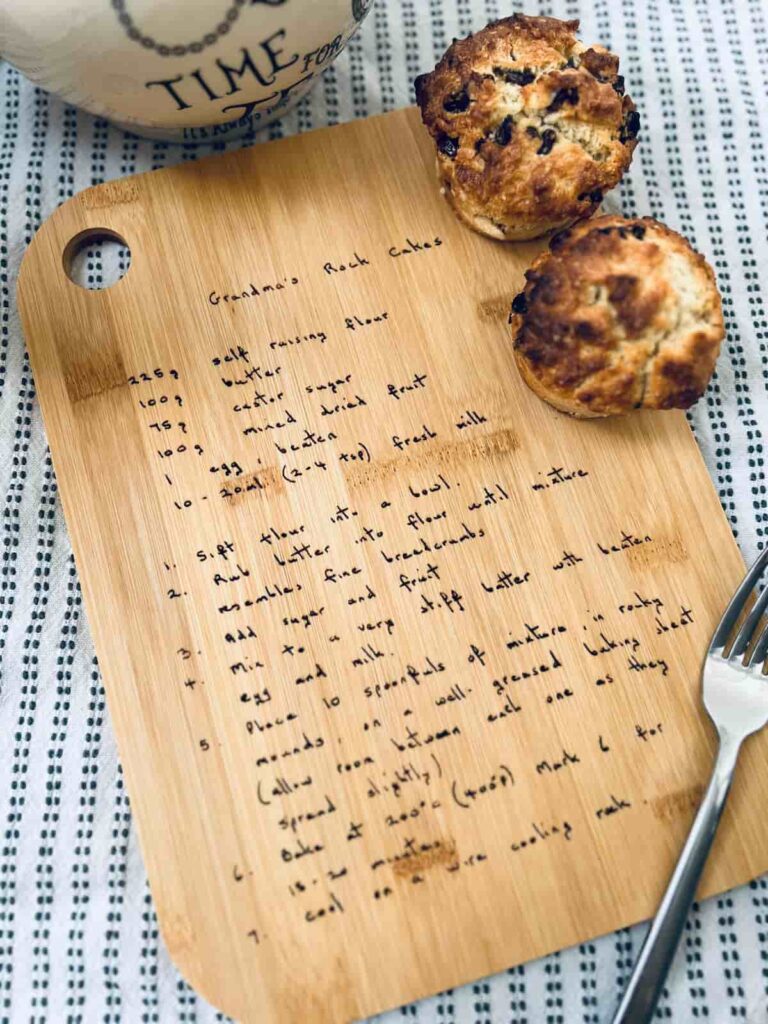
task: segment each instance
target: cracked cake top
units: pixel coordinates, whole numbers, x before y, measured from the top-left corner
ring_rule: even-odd
[[[492,23],[478,33],[453,42],[432,73],[417,77],[414,87],[424,123],[436,141],[438,173],[444,195],[461,219],[477,231],[498,239],[531,239],[593,213],[606,190],[616,185],[630,164],[639,128],[639,117],[618,73],[619,58],[600,46],[586,47],[576,39],[577,22],[518,14]]]
[[[638,408],[651,409],[689,408],[703,393],[714,369],[724,332],[721,303],[712,269],[682,236],[651,218],[628,219],[617,216],[604,216],[584,221],[554,237],[526,273],[526,286],[513,302],[511,318],[516,362],[525,381],[540,397],[562,411],[584,417],[622,414]]]

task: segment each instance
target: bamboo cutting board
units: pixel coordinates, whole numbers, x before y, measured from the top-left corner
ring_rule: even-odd
[[[744,568],[683,414],[639,414],[621,421],[575,422],[541,404],[519,381],[512,359],[506,313],[538,244],[497,244],[462,229],[436,192],[431,147],[412,109],[90,189],[60,208],[38,233],[21,268],[19,302],[83,590],[163,934],[173,959],[204,997],[243,1022],[348,1022],[650,916],[685,835],[709,768],[714,738],[700,705],[698,671],[708,636]],[[764,736],[749,743],[703,891],[718,892],[768,869],[768,818],[759,811],[768,747]],[[63,271],[75,240],[106,232],[123,238],[133,251],[130,272],[112,289],[87,293]]]

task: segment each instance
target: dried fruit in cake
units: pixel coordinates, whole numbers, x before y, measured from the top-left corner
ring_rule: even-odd
[[[578,22],[518,14],[492,23],[469,38],[454,41],[433,71],[416,79],[416,95],[424,123],[436,142],[438,175],[444,196],[465,224],[496,239],[529,239],[561,228],[595,212],[605,192],[616,185],[629,166],[640,128],[640,117],[625,90],[618,57],[599,45],[587,47],[576,38]]]

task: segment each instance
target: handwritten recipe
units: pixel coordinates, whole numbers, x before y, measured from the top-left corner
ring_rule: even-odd
[[[347,1024],[640,920],[654,911],[708,776],[714,738],[700,704],[699,669],[708,638],[744,567],[683,413],[643,413],[609,420],[575,421],[540,402],[517,376],[508,323],[510,303],[541,244],[492,242],[461,226],[434,187],[434,152],[412,109],[96,187],[61,207],[39,232],[21,268],[20,308],[85,602],[163,941],[184,976],[204,998],[243,1024]],[[720,892],[764,871],[768,829],[747,789],[766,769],[766,746],[757,738],[746,751],[702,892]],[[96,293],[77,288],[61,273],[62,251],[97,227],[127,240],[131,266],[119,285]],[[583,978],[584,1013],[596,1012],[594,978]]]
[[[350,912],[369,914],[386,901],[407,901],[440,878],[540,868],[542,848],[590,844],[596,832],[648,805],[652,791],[611,768],[615,756],[651,766],[668,730],[662,695],[675,677],[678,637],[696,624],[698,609],[683,588],[655,587],[639,569],[687,557],[681,540],[660,536],[641,514],[585,523],[576,512],[586,493],[608,495],[620,482],[609,463],[569,456],[555,439],[540,439],[546,451],[534,464],[521,456],[519,413],[470,369],[458,367],[465,393],[453,395],[442,352],[406,342],[412,327],[392,303],[355,307],[345,299],[344,279],[375,274],[396,261],[439,261],[447,246],[435,237],[394,239],[389,248],[358,250],[275,279],[240,281],[198,296],[199,313],[220,316],[231,339],[193,365],[137,367],[129,378],[164,507],[178,516],[185,543],[167,551],[157,577],[178,624],[167,633],[193,721],[200,692],[213,693],[241,738],[239,770],[258,796],[259,840],[291,922],[308,929]],[[337,318],[304,319],[292,333],[269,330],[270,315],[294,303],[311,281],[314,290],[333,286],[341,307]],[[212,444],[187,385],[211,394],[207,415],[228,428],[232,445]],[[194,740],[202,767],[223,746],[225,734],[202,724]],[[248,848],[230,868],[232,886],[247,884],[251,872]],[[191,626],[186,607],[195,593],[196,616],[208,622],[205,643]],[[611,690],[624,693],[625,714],[599,710]],[[258,921],[241,936],[256,945],[269,941],[268,930]],[[243,326],[239,313],[258,304],[265,327]],[[696,789],[673,796],[683,812],[695,803]],[[615,600],[593,581],[619,578]],[[651,805],[657,821],[669,813],[669,800]]]

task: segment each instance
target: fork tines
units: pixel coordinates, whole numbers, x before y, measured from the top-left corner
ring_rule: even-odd
[[[768,563],[768,545],[761,552],[732,598],[712,638],[708,653],[726,657],[725,650],[729,638]],[[729,660],[743,659],[754,639],[759,625],[768,604],[768,584],[762,588],[749,612],[746,616],[727,654]],[[768,625],[766,625],[758,637],[753,649],[745,663],[746,667],[760,666],[768,656]]]

